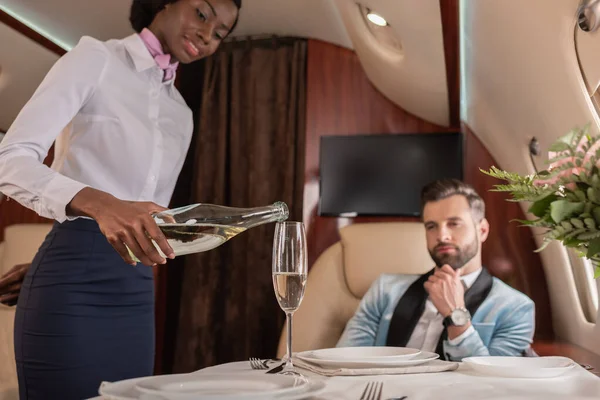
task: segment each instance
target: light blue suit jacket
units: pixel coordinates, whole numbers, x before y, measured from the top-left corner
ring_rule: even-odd
[[[454,346],[446,339],[443,344],[445,353],[454,361],[460,361],[463,357],[478,356],[520,356],[532,343],[535,326],[535,312],[534,303],[525,295],[507,285],[497,278],[493,278],[492,288],[489,294],[472,317],[473,332]],[[372,285],[361,301],[357,311],[347,324],[336,347],[371,346],[385,346],[391,319],[398,302],[411,284],[418,279],[419,275],[382,274]]]

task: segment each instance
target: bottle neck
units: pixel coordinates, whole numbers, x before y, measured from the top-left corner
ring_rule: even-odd
[[[155,220],[160,224],[211,225],[219,225],[240,227],[248,229],[258,225],[273,222],[283,221],[287,219],[289,215],[289,211],[287,205],[281,201],[268,206],[249,208],[239,208],[203,203],[195,204],[159,213],[154,216]]]
[[[282,202],[277,202],[268,206],[254,208],[247,210],[250,212],[242,214],[240,221],[237,225],[249,228],[268,223],[284,221],[289,217],[289,211],[287,205]]]

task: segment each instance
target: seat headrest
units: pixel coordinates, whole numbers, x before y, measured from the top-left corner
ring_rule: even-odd
[[[4,248],[0,268],[0,275],[18,264],[31,263],[38,249],[51,229],[53,224],[47,223],[32,223],[30,224],[18,224],[9,226],[5,228]]]
[[[411,274],[422,274],[433,268],[434,264],[427,250],[424,225],[420,222],[388,222],[384,223],[365,223],[349,225],[340,229],[343,257],[344,270],[349,290],[358,298],[362,298],[375,279],[382,273]]]

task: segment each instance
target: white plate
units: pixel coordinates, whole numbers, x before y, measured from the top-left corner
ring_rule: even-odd
[[[547,357],[514,357],[491,356],[487,357],[468,357],[461,360],[467,364],[474,370],[483,374],[500,377],[527,378],[546,378],[558,376],[570,370],[575,367],[575,363],[571,359],[564,357],[553,356]]]
[[[136,384],[146,379],[150,379],[152,377],[144,377],[114,382],[103,382],[99,389],[99,393],[104,399],[111,400],[127,400],[154,399],[165,400],[169,398],[162,395],[155,396],[150,394],[143,394],[136,388]],[[325,381],[319,380],[309,379],[308,384],[304,386],[302,391],[272,396],[266,396],[260,395],[254,397],[263,400],[299,400],[304,399],[310,396],[314,396],[322,392],[325,387]],[[177,398],[184,398],[185,400],[192,399],[196,399],[195,395],[186,396]],[[240,398],[238,395],[234,398]]]
[[[232,399],[242,399],[246,400],[294,394],[305,391],[308,382],[291,376],[281,375],[267,375],[251,376],[229,375],[195,374],[178,374],[158,376],[143,380],[136,384],[136,388],[141,392],[160,396],[169,399],[227,400]]]
[[[395,367],[419,365],[439,358],[439,354],[423,351],[409,359],[399,358],[401,359],[388,358],[376,359],[365,359],[360,357],[356,358],[338,359],[326,359],[315,355],[314,353],[320,350],[316,350],[314,351],[307,351],[295,354],[298,358],[304,361],[321,366],[343,368],[363,368],[386,367]]]
[[[376,346],[369,347],[354,347],[332,348],[313,350],[311,353],[311,357],[326,360],[340,360],[382,361],[394,360],[411,359],[419,355],[421,351],[417,349],[402,347]]]

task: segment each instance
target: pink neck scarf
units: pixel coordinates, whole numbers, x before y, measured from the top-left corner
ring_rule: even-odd
[[[158,38],[148,29],[145,27],[139,35],[145,44],[148,50],[153,57],[160,68],[164,70],[164,76],[163,81],[167,81],[174,78],[179,62],[171,63],[171,55],[165,54]]]

